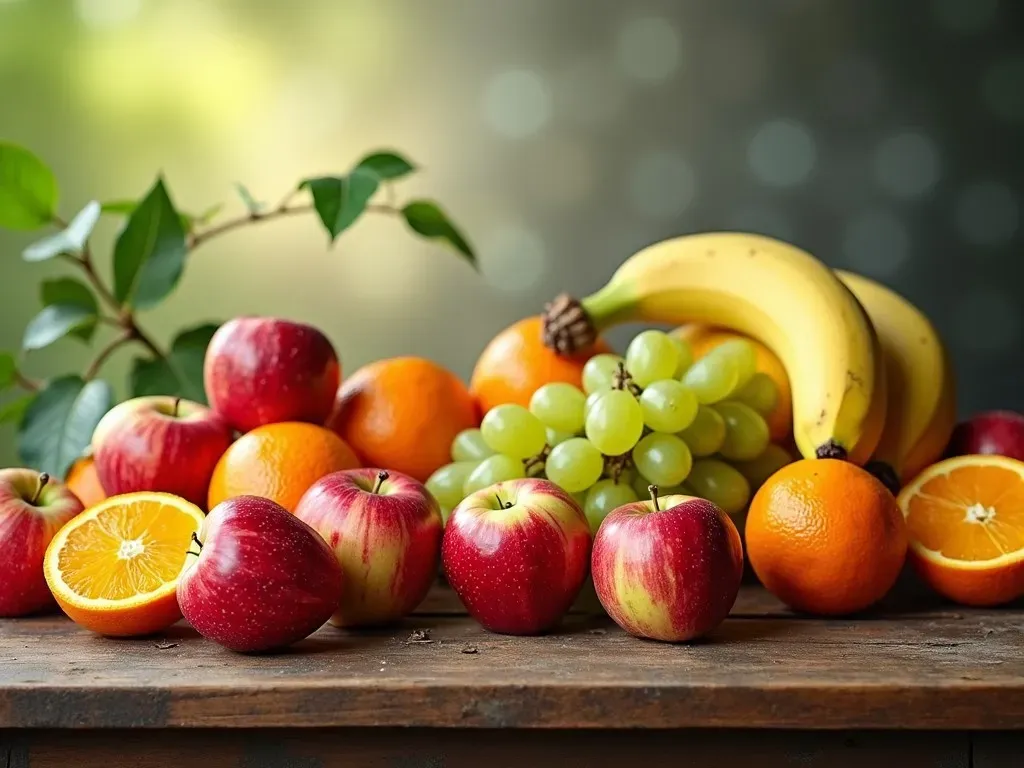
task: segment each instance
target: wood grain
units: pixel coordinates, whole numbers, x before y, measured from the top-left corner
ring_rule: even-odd
[[[1024,728],[1024,611],[973,611],[937,606],[920,613],[899,612],[828,621],[794,616],[758,588],[745,588],[731,618],[707,641],[677,647],[628,637],[603,616],[570,615],[557,633],[533,639],[492,635],[459,613],[449,592],[434,593],[420,614],[392,629],[350,634],[327,626],[289,652],[265,656],[236,655],[202,639],[183,624],[154,639],[116,640],[90,635],[59,616],[0,622],[0,728],[240,728],[373,726],[507,728],[688,728],[911,729],[996,730]],[[431,642],[410,642],[415,629],[428,630]]]

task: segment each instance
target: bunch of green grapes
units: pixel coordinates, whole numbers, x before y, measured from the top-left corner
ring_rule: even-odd
[[[784,449],[769,443],[769,431],[764,416],[776,407],[779,392],[771,378],[755,371],[756,355],[752,345],[740,340],[724,343],[696,362],[688,345],[677,337],[653,329],[638,334],[628,346],[625,357],[605,353],[589,359],[582,372],[583,391],[568,383],[549,383],[535,391],[527,408],[512,404],[496,406],[485,415],[480,428],[462,431],[452,444],[452,462],[434,473],[426,484],[446,513],[468,495],[498,482],[530,476],[545,477],[578,499],[594,531],[612,509],[648,496],[647,486],[658,485],[660,495],[683,493],[709,499],[731,514],[746,508],[753,489],[791,459]]]

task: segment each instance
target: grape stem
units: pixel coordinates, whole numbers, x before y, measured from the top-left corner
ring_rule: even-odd
[[[661,511],[658,503],[658,485],[649,485],[648,488],[654,508],[654,511]]]
[[[613,388],[620,390],[627,390],[635,396],[639,396],[641,392],[640,388],[634,383],[631,376],[625,367],[624,361],[620,360],[616,371],[613,377]]]

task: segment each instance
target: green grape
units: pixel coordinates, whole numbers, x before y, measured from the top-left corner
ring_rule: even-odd
[[[549,480],[570,493],[582,492],[598,481],[603,470],[604,460],[599,450],[586,438],[573,438],[554,447],[545,461],[545,471]]]
[[[685,442],[675,435],[660,433],[651,433],[641,439],[632,451],[632,458],[639,472],[660,488],[679,485],[687,476],[693,463],[691,453]]]
[[[741,387],[747,383],[756,371],[757,360],[755,347],[748,341],[741,339],[733,339],[723,343],[708,352],[705,358],[710,360],[713,366],[730,366],[736,373],[735,389]]]
[[[576,502],[581,509],[583,509],[586,502],[588,491],[581,491],[583,492],[571,493],[569,494],[572,499]]]
[[[464,429],[456,435],[452,443],[452,461],[478,461],[494,455],[494,450],[488,445],[479,429]]]
[[[588,395],[585,402],[584,411],[584,416],[588,415],[592,407],[606,390],[596,390]]]
[[[439,505],[441,514],[442,520],[443,525],[446,525],[452,511],[452,508],[447,507],[444,505]]]
[[[738,379],[735,367],[728,363],[718,363],[709,355],[694,362],[683,376],[682,383],[691,390],[700,404],[705,405],[721,401],[727,398],[736,388]]]
[[[624,362],[623,358],[617,355],[605,353],[596,355],[588,360],[585,364],[582,371],[582,382],[584,392],[588,394],[613,388],[615,375],[619,369],[619,365]]]
[[[631,484],[632,489],[639,499],[649,500],[651,495],[649,491],[652,482],[643,476],[639,474]],[[680,494],[691,495],[695,494],[685,492],[682,485],[658,487],[658,498],[661,499],[667,496]]]
[[[787,450],[778,444],[769,444],[761,455],[749,461],[734,463],[735,468],[749,481],[752,491],[760,488],[768,478],[783,467],[793,462],[793,458]]]
[[[726,426],[723,417],[710,407],[700,406],[691,425],[678,434],[685,441],[693,456],[698,457],[709,456],[717,452],[725,440]]]
[[[479,461],[463,461],[445,465],[434,472],[425,483],[427,490],[436,498],[440,505],[453,509],[464,497],[463,488],[468,477],[479,464]]]
[[[692,423],[697,413],[698,407],[697,400],[693,393],[680,382],[673,379],[666,379],[651,383],[640,395],[639,400],[645,424],[654,431],[670,433],[680,432]]]
[[[501,454],[497,454],[483,460],[469,475],[463,487],[463,493],[464,497],[497,483],[525,477],[525,469],[522,460]]]
[[[617,482],[610,479],[604,479],[593,485],[588,492],[583,508],[591,529],[591,533],[595,535],[601,523],[610,512],[619,507],[637,501],[638,497],[629,483]]]
[[[627,390],[610,390],[602,393],[592,406],[586,418],[585,432],[587,437],[600,452],[609,456],[617,456],[630,451],[640,438],[643,430],[643,417],[641,408],[635,397]]]
[[[640,333],[630,343],[626,352],[625,365],[634,382],[641,388],[645,388],[655,381],[672,378],[677,368],[679,357],[678,348],[667,334],[661,331],[649,330]]]
[[[685,372],[693,363],[693,355],[691,347],[687,341],[674,334],[668,336],[675,346],[678,354],[677,364],[675,372],[672,378],[680,380]]]
[[[545,428],[539,419],[522,406],[515,404],[505,404],[494,407],[485,415],[481,425],[481,433],[488,446],[495,451],[517,459],[526,459],[539,454],[543,449],[546,442]]]
[[[548,446],[552,447],[575,436],[574,433],[559,432],[549,427],[546,430],[546,440]]]
[[[557,382],[544,385],[535,391],[530,401],[529,410],[547,427],[563,432],[575,434],[583,430],[585,416],[584,411],[586,396],[576,387],[567,383]]]
[[[756,372],[749,381],[734,393],[734,399],[747,405],[763,415],[771,414],[778,404],[779,392],[775,381],[769,376],[762,372]]]
[[[695,495],[710,501],[729,514],[739,513],[745,508],[750,498],[750,486],[744,476],[737,470],[725,462],[715,459],[702,459],[695,462],[687,479],[687,485]]]
[[[724,420],[726,427],[725,438],[718,452],[725,458],[731,461],[747,461],[757,457],[767,448],[770,438],[769,429],[763,417],[748,405],[734,401],[728,401],[715,405],[714,409]]]

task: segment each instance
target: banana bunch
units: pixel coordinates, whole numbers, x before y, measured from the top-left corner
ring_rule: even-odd
[[[872,461],[896,477],[909,475],[941,454],[952,427],[955,396],[948,360],[937,334],[921,313],[896,294],[864,278],[848,273],[836,273],[802,249],[768,237],[741,233],[706,233],[679,237],[651,245],[629,258],[602,289],[579,301],[562,294],[549,304],[545,312],[545,343],[563,354],[589,346],[602,330],[621,323],[638,322],[678,325],[696,322],[728,328],[760,340],[780,358],[790,379],[793,399],[793,434],[798,449],[805,458],[845,458],[862,465]]]

